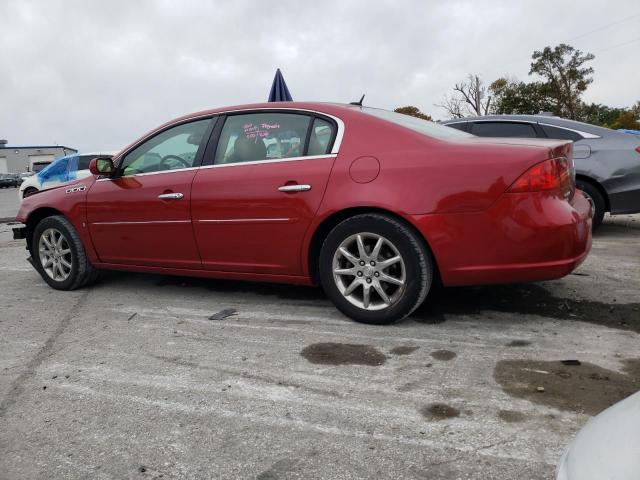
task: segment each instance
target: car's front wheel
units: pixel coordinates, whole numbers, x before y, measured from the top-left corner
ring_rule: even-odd
[[[339,310],[356,321],[373,324],[386,324],[400,320],[411,314],[425,299],[432,283],[434,266],[430,253],[419,236],[405,224],[389,216],[380,214],[363,214],[346,219],[335,227],[326,238],[321,249],[319,271],[323,289]]]
[[[51,287],[61,290],[73,290],[89,284],[97,279],[98,271],[91,265],[79,236],[72,224],[62,216],[51,216],[43,219],[35,226],[31,247],[33,262],[35,267],[42,277]]]

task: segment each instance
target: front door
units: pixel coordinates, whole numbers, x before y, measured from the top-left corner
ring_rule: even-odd
[[[293,275],[302,275],[301,245],[306,232],[321,202],[335,157],[330,151],[332,139],[335,135],[335,125],[327,120],[304,114],[272,112],[240,114],[227,117],[220,134],[213,165],[202,167],[195,176],[192,192],[192,216],[194,230],[204,269],[219,271]]]
[[[87,216],[91,238],[101,261],[106,263],[181,268],[201,268],[201,262],[194,239],[190,213],[191,185],[206,142],[211,119],[204,119],[171,127],[144,141],[124,156],[119,164],[117,174],[111,178],[99,179],[91,187],[87,197]]]

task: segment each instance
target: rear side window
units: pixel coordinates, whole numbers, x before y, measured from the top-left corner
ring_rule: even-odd
[[[539,125],[547,136],[549,138],[553,139],[557,139],[577,141],[583,139],[582,135],[576,132],[569,130],[552,126],[540,124]]]
[[[477,122],[471,124],[471,128],[470,133],[483,137],[506,137],[529,138],[536,138],[537,136],[533,125],[527,123],[505,122]]]
[[[316,118],[313,124],[309,139],[308,152],[306,153],[310,156],[317,155],[322,155],[330,153],[331,142],[334,135],[334,128],[333,124],[320,118]]]
[[[215,156],[215,164],[226,164],[300,157],[304,155],[307,135],[311,121],[311,117],[307,115],[284,113],[253,113],[228,116],[221,132]],[[322,145],[317,135],[323,136],[322,126],[315,126],[317,145],[314,141],[314,151],[322,151]]]

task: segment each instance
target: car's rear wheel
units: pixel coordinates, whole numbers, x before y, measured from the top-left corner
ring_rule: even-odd
[[[389,216],[380,214],[362,214],[350,218],[337,225],[326,238],[321,249],[319,271],[323,289],[339,310],[356,321],[373,324],[385,324],[400,320],[411,314],[425,299],[432,283],[434,266],[430,253],[419,236],[403,223]]]
[[[23,193],[23,198],[25,198],[32,195],[39,191],[35,188],[33,187],[29,187],[25,189]]]
[[[31,250],[34,266],[43,278],[51,287],[61,290],[71,290],[79,288],[95,281],[98,276],[98,270],[93,267],[90,262],[77,232],[71,223],[62,216],[51,216],[45,218],[38,223],[34,230]]]
[[[595,230],[602,222],[605,214],[606,206],[605,200],[597,188],[590,183],[579,180],[576,181],[577,188],[584,192],[592,208],[592,229]]]

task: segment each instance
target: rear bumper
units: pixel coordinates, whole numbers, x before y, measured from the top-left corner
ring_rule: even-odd
[[[435,215],[426,215],[413,219],[430,244],[439,267],[443,283],[448,286],[539,281],[560,278],[568,274],[584,261],[591,247],[591,211],[589,203],[580,191],[577,191],[571,203],[547,193],[529,194],[504,194],[486,211],[474,213]]]

